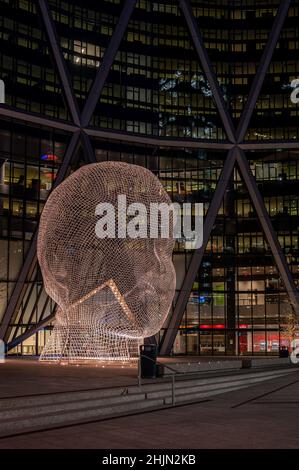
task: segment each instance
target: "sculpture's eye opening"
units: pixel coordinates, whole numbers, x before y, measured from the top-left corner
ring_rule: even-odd
[[[53,257],[54,261],[55,262],[51,263],[53,265],[52,274],[58,284],[60,284],[67,279],[68,274],[66,269],[64,263],[61,262],[61,259],[57,253],[54,253]]]
[[[67,250],[67,255],[70,256],[76,256],[78,252],[78,251],[77,247],[73,246],[68,246],[66,252]]]
[[[161,247],[159,242],[155,241],[154,246],[154,253],[156,261],[158,264],[158,272],[161,274],[165,274],[167,271],[167,265],[168,263],[166,261],[165,256],[163,256],[163,252],[161,251]]]
[[[63,266],[58,267],[55,274],[55,279],[56,277],[57,282],[60,282],[66,279],[67,279],[67,272],[64,268]]]

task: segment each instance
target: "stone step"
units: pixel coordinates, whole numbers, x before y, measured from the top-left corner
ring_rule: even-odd
[[[34,406],[61,403],[68,403],[69,401],[88,400],[110,397],[118,397],[127,392],[127,387],[118,387],[102,388],[86,390],[81,390],[61,392],[57,392],[46,394],[40,394],[8,398],[0,398],[0,409],[13,408],[20,407],[20,403],[24,406]],[[137,393],[140,393],[139,387],[137,387]]]
[[[161,382],[156,382],[148,384],[142,384],[141,389],[139,386],[119,387],[81,391],[64,392],[45,395],[39,395],[27,397],[4,398],[0,400],[0,413],[8,409],[14,409],[14,410],[32,407],[36,409],[40,406],[59,404],[68,404],[79,401],[83,403],[101,399],[103,404],[110,401],[117,400],[124,395],[132,395],[136,396],[143,393],[149,394],[151,392],[157,393],[169,390],[172,383],[168,380]],[[294,371],[293,367],[286,370],[282,369],[280,370],[249,373],[237,374],[222,377],[206,378],[188,378],[181,380],[176,378],[175,387],[177,391],[192,387],[201,387],[208,385],[212,388],[227,383],[238,380],[242,381],[261,376],[264,377],[272,377],[278,374],[282,375]]]
[[[19,419],[25,416],[29,417],[51,413],[58,413],[67,411],[78,410],[78,409],[82,410],[90,408],[97,408],[122,403],[136,402],[146,399],[145,393],[140,393],[136,394],[130,394],[107,397],[101,397],[83,400],[79,399],[74,400],[72,396],[72,401],[65,401],[58,403],[47,404],[35,406],[34,405],[26,406],[28,405],[21,406],[20,402],[18,407],[0,409],[0,418],[1,424],[3,420],[16,418]]]
[[[178,377],[175,378],[175,383],[176,389],[185,389],[187,384],[197,385],[199,386],[207,384],[215,384],[215,385],[231,381],[233,376],[233,379],[246,380],[252,378],[261,376],[263,377],[287,374],[292,372],[296,369],[290,367],[285,369],[279,369],[268,371],[263,371],[236,373],[228,375],[214,377],[202,378],[194,377],[190,376],[186,377],[182,380]],[[142,387],[145,392],[156,391],[158,387],[157,388],[157,383],[151,383],[147,384],[143,382]],[[167,388],[167,383],[171,382],[169,377],[167,382],[161,382],[159,388],[160,390]],[[128,389],[130,393],[137,393],[138,387],[136,386],[130,386]]]
[[[75,392],[75,400],[73,394],[68,393],[70,401],[66,401],[66,394],[62,397],[62,401],[49,403],[49,396],[44,396],[46,403],[33,406],[32,401],[29,406],[21,404],[22,397],[18,399],[18,408],[11,407],[3,409],[1,399],[0,404],[1,408],[0,415],[1,422],[0,431],[0,436],[11,435],[41,429],[48,429],[59,426],[83,423],[89,421],[129,415],[135,413],[141,413],[148,410],[161,409],[172,405],[172,391],[170,382],[162,384],[158,382],[154,384],[149,384],[145,386],[128,388],[129,394],[122,394],[126,389],[117,388],[117,395],[115,389],[97,390],[101,395],[91,399],[83,392]],[[232,375],[228,377],[213,378],[209,380],[187,380],[175,389],[175,404],[190,403],[227,392],[241,389],[252,386],[257,383],[287,374],[297,372],[298,369],[291,368],[287,370],[281,370]],[[8,403],[12,404],[12,400],[8,398]],[[157,389],[152,389],[155,384]],[[137,389],[137,394],[132,392]],[[85,398],[81,399],[82,393]],[[150,386],[150,390],[145,390]]]
[[[179,388],[175,387],[175,392],[176,396],[193,394],[199,391],[204,392],[214,391],[217,385],[217,390],[221,390],[221,393],[225,393],[227,391],[232,387],[241,387],[245,384],[252,385],[256,384],[256,383],[268,380],[285,375],[284,373],[275,373],[277,374],[261,375],[257,377],[243,377],[240,379],[232,379],[232,378],[228,381],[215,383],[215,382],[208,384],[204,384],[200,386],[196,385],[190,385],[184,388],[183,387]],[[158,391],[146,392],[147,398],[157,398],[161,396],[161,391],[156,390]]]
[[[195,392],[191,393],[186,396],[182,394],[175,396],[175,405],[189,403],[191,404],[218,395],[225,393],[231,392],[247,388],[254,385],[252,382],[247,384],[240,385],[229,387],[222,389],[213,390],[202,392]],[[172,397],[167,397],[165,400],[165,405],[172,405]]]
[[[201,399],[225,393],[232,391],[239,390],[253,386],[258,383],[266,381],[277,377],[281,377],[281,374],[275,376],[263,378],[262,377],[250,380],[246,382],[245,381],[241,382],[232,382],[226,386],[221,387],[216,389],[207,387],[204,391],[202,388],[199,390],[195,388],[189,391],[187,395],[188,401],[192,401]],[[186,396],[183,392],[179,393],[176,390],[175,397],[175,404],[185,402],[185,398]],[[171,398],[167,397],[165,403],[169,405],[172,401]],[[153,398],[152,396],[149,397]]]
[[[123,416],[138,412],[140,413],[149,410],[160,409],[172,405],[171,392],[170,390],[166,396],[129,402],[125,402],[97,407],[91,406],[84,409],[79,408],[77,403],[77,409],[69,410],[64,410],[57,413],[57,409],[50,412],[45,412],[37,416],[27,415],[6,419],[1,419],[0,437],[18,433],[34,431],[40,429],[50,429],[54,427],[76,423],[83,423],[87,421],[105,419],[112,417]],[[175,404],[184,403],[190,403],[219,394],[229,391],[233,391],[250,386],[250,384],[228,387],[224,390],[220,389],[214,390],[181,394],[176,397]]]
[[[92,408],[81,410],[82,409],[59,413],[54,413],[42,415],[34,417],[31,416],[27,417],[25,416],[20,419],[14,419],[2,421],[0,428],[0,437],[44,429],[49,429],[65,425],[78,424],[90,421],[110,418],[120,416],[124,416],[131,413],[136,413],[146,411],[150,409],[165,407],[163,399],[156,399],[154,400],[141,400],[128,403],[116,404],[104,407]]]

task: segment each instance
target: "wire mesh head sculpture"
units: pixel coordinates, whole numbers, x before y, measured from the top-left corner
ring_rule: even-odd
[[[119,205],[119,195],[125,196],[127,208],[130,204],[143,203],[149,215],[151,203],[171,205],[169,197],[158,179],[146,168],[119,162],[104,162],[84,166],[72,174],[50,194],[41,216],[37,252],[46,291],[58,305],[53,331],[41,355],[41,360],[54,361],[116,360],[124,361],[137,358],[140,345],[144,338],[156,334],[161,328],[169,311],[175,290],[175,272],[172,259],[174,241],[171,230],[169,238],[140,238],[120,237],[120,225],[115,238],[98,238],[95,229],[98,219],[96,209],[100,203],[109,203],[119,217],[124,215]],[[106,214],[106,223],[113,227],[113,219]],[[144,223],[149,234],[149,219],[144,219]],[[129,223],[127,215],[124,222]]]

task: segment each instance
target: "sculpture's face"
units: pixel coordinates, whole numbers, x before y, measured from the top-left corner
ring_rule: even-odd
[[[38,256],[47,293],[56,301],[67,318],[68,323],[86,323],[105,328],[114,333],[131,337],[146,337],[155,334],[162,326],[171,306],[175,288],[175,272],[172,262],[173,238],[112,238],[101,239],[97,237],[95,227],[100,217],[96,215],[96,207],[101,203],[109,203],[116,209],[119,195],[126,195],[127,206],[132,203],[143,203],[150,215],[150,203],[165,203],[169,205],[171,201],[159,181],[150,171],[138,166],[116,162],[105,162],[82,167],[68,178],[51,193],[42,213],[38,239]]]

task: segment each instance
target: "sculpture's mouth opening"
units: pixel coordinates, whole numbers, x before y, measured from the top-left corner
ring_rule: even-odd
[[[106,331],[119,337],[124,337],[138,339],[142,339],[153,334],[150,327],[151,321],[151,308],[152,302],[147,301],[154,295],[154,291],[153,287],[143,282],[124,295],[121,294],[114,280],[108,280],[85,295],[66,309],[62,309],[61,319],[63,324],[70,326],[75,325],[89,325],[96,329]],[[141,316],[140,314],[140,308],[141,304],[143,308]],[[139,316],[136,311],[136,305],[138,309]]]
[[[83,304],[87,302],[96,297],[95,296],[106,288],[110,289],[116,301],[119,305],[122,310],[124,315],[133,327],[137,327],[137,322],[132,312],[126,302],[125,298],[126,297],[122,295],[113,279],[109,279],[109,280],[102,284],[85,295],[75,302],[70,306],[70,310],[73,310],[79,307]]]
[[[139,339],[155,335],[161,328],[170,307],[170,303],[164,300],[168,298],[168,292],[171,282],[171,276],[168,276],[170,281],[161,283],[160,277],[153,278],[152,272],[146,272],[132,288],[123,294],[114,279],[110,279],[99,285],[85,294],[67,307],[62,306],[64,317],[63,321],[71,326],[80,323],[82,325],[89,324],[96,328],[100,328],[118,336]],[[167,288],[164,291],[160,284]]]

